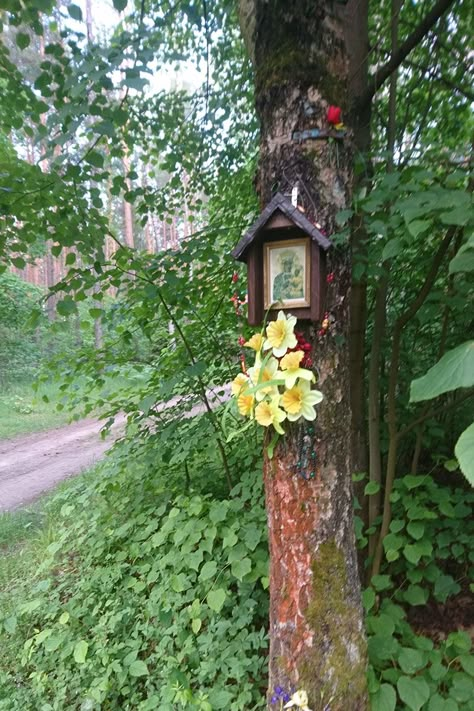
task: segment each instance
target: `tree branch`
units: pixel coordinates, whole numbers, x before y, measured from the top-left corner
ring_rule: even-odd
[[[409,36],[398,48],[392,55],[389,61],[371,77],[366,90],[359,100],[359,108],[364,106],[369,103],[377,91],[390,76],[400,65],[408,55],[421,41],[441,17],[449,8],[454,2],[454,0],[438,0],[433,8],[423,19]]]

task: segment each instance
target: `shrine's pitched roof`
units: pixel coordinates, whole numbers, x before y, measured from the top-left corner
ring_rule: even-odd
[[[286,196],[278,191],[272,199],[264,209],[258,218],[244,235],[232,252],[232,256],[236,259],[242,261],[246,252],[260,231],[270,219],[275,212],[279,211],[283,214],[298,227],[304,231],[314,241],[323,249],[327,251],[332,245],[331,241],[324,235],[320,231],[316,226],[312,224],[304,214],[296,207],[292,203]]]

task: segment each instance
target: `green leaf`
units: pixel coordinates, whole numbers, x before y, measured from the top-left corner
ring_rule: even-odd
[[[222,608],[224,604],[226,597],[226,593],[224,589],[220,588],[218,589],[210,591],[207,596],[207,602],[210,608],[214,611],[218,613]]]
[[[92,150],[87,153],[85,158],[88,163],[94,167],[102,168],[104,164],[104,158],[102,154],[94,150]]]
[[[362,592],[362,601],[364,608],[366,612],[370,611],[374,605],[376,600],[376,596],[374,591],[372,588],[368,588]]]
[[[24,49],[30,45],[30,36],[27,34],[22,32],[18,32],[15,39],[17,45],[20,49]]]
[[[412,584],[407,589],[404,594],[404,598],[410,605],[414,606],[425,605],[429,595],[428,591],[420,586]]]
[[[77,642],[74,648],[73,656],[75,661],[79,664],[84,663],[87,655],[88,649],[88,643],[82,640]]]
[[[215,576],[217,569],[217,565],[215,561],[207,561],[203,566],[201,570],[200,575],[201,580],[207,580]]]
[[[474,655],[461,655],[459,659],[461,665],[464,671],[471,676],[474,677]]]
[[[375,590],[380,591],[388,589],[392,587],[392,583],[391,579],[389,575],[374,575],[371,579],[371,583],[375,589]]]
[[[71,18],[79,22],[82,22],[83,17],[82,15],[82,11],[80,7],[74,4],[70,4],[68,8],[68,12]]]
[[[143,661],[139,660],[135,660],[129,665],[128,670],[129,674],[133,677],[145,676],[149,675],[149,671],[147,665]]]
[[[381,487],[379,483],[375,482],[370,482],[365,486],[364,493],[366,495],[373,495],[379,492]]]
[[[463,387],[472,387],[474,383],[474,341],[468,341],[449,351],[422,377],[411,382],[410,402],[417,402],[434,398],[444,393]]]
[[[430,689],[427,683],[424,679],[418,677],[412,678],[405,676],[401,676],[397,683],[397,687],[400,698],[405,703],[407,707],[413,711],[419,711],[429,698],[430,694]]]
[[[463,245],[449,264],[449,272],[450,274],[462,272],[469,272],[474,271],[474,239],[467,244]]]
[[[202,620],[199,618],[194,618],[191,624],[194,634],[198,634],[201,628],[202,624]]]
[[[400,253],[402,248],[400,238],[395,238],[388,241],[383,250],[382,255],[382,260],[385,261],[394,257],[398,256]]]
[[[462,472],[472,486],[474,486],[474,422],[462,433],[457,442],[455,448],[455,454],[458,460],[460,468]]]
[[[402,648],[402,649],[398,657],[398,662],[402,671],[406,674],[413,674],[425,666],[427,662],[426,656],[421,651],[410,648]]]
[[[412,236],[416,238],[420,234],[425,231],[431,227],[431,222],[424,220],[414,220],[408,224],[408,230]]]
[[[435,598],[440,601],[444,603],[449,596],[457,594],[461,589],[458,583],[454,579],[451,575],[440,575],[435,582],[433,593]]]
[[[377,691],[373,694],[371,694],[371,711],[393,711],[396,707],[396,694],[394,688],[389,684],[383,683]]]
[[[407,531],[410,536],[416,540],[420,540],[423,536],[425,531],[425,524],[420,521],[410,521],[407,526]]]
[[[445,699],[438,694],[434,694],[430,699],[428,706],[428,711],[459,711],[459,706],[454,699]]]
[[[65,611],[66,612],[63,612],[59,618],[59,623],[62,625],[66,625],[69,620],[70,617],[69,612]]]
[[[3,625],[6,632],[10,634],[14,634],[15,631],[17,626],[17,621],[16,617],[12,616],[8,618],[7,618],[3,621]]]
[[[251,571],[252,565],[251,560],[246,557],[242,559],[234,561],[231,566],[231,571],[234,576],[240,580],[247,574]]]
[[[444,212],[439,216],[443,224],[450,225],[463,226],[467,224],[472,214],[470,207],[458,207],[446,212]]]
[[[119,12],[122,12],[126,8],[128,1],[129,0],[113,0],[113,5],[115,9]]]
[[[26,266],[26,262],[23,258],[19,257],[16,257],[11,259],[12,264],[18,269],[22,269]]]

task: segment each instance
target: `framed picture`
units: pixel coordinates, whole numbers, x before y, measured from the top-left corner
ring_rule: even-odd
[[[310,242],[309,238],[288,240],[264,243],[264,308],[301,308],[310,306]]]

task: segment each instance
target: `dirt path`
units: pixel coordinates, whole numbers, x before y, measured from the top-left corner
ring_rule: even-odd
[[[0,511],[6,511],[31,502],[43,492],[53,487],[62,480],[89,468],[100,459],[112,444],[124,420],[115,423],[112,433],[104,441],[100,437],[100,424],[95,420],[83,420],[83,421],[51,430],[0,441]]]

